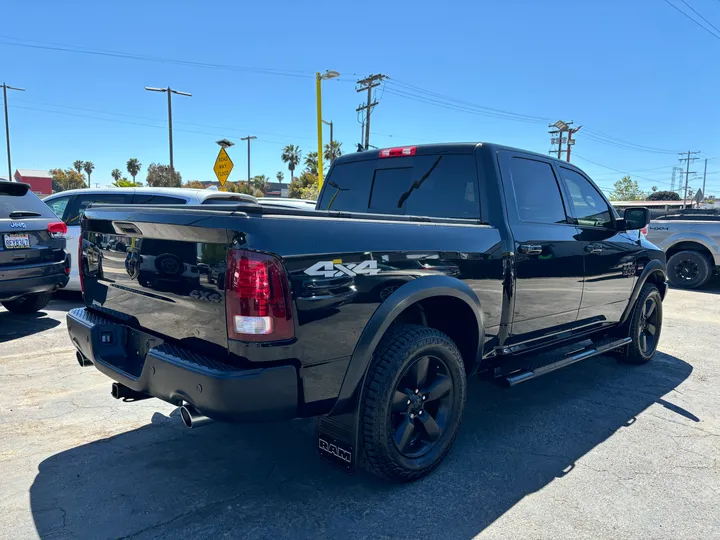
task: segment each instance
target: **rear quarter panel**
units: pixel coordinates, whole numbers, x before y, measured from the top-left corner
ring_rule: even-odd
[[[712,254],[715,266],[720,265],[720,222],[714,222],[662,220],[653,220],[648,226],[647,239],[665,252],[680,242],[696,242],[706,247]]]

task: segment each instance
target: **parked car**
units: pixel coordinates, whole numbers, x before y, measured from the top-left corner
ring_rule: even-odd
[[[592,181],[576,166],[542,155],[491,144],[441,144],[352,153],[334,160],[315,210],[262,206],[255,201],[207,210],[173,207],[90,207],[83,222],[83,238],[93,244],[109,231],[133,229],[135,243],[127,252],[142,251],[142,243],[162,237],[167,252],[194,248],[212,279],[225,280],[222,288],[202,280],[195,290],[149,290],[130,274],[104,260],[108,280],[89,274],[83,279],[85,307],[70,311],[66,321],[81,366],[92,364],[114,381],[112,393],[117,398],[141,399],[155,397],[179,406],[183,423],[192,428],[212,420],[254,422],[318,416],[317,449],[323,459],[349,472],[360,462],[370,471],[391,481],[412,481],[427,475],[443,461],[457,435],[465,405],[466,377],[479,372],[510,387],[598,354],[613,354],[634,365],[651,361],[660,337],[666,281],[664,253],[635,232],[648,224],[648,209],[630,208],[620,217]],[[219,259],[226,264],[223,278],[213,268]]]
[[[50,300],[53,292],[67,284],[70,265],[69,256],[65,253],[66,242],[65,235],[67,228],[30,189],[29,185],[24,183],[0,181],[0,235],[2,239],[0,246],[0,301],[5,308],[14,313],[31,313],[43,309]]]
[[[709,281],[715,271],[720,268],[720,214],[712,210],[680,210],[652,220],[647,229],[647,239],[666,252],[668,277],[671,284],[676,287],[693,289],[701,287]]]
[[[68,229],[67,236],[68,250],[71,254],[71,262],[70,280],[65,289],[80,292],[80,283],[77,265],[72,263],[72,259],[77,255],[80,235],[80,220],[86,208],[91,204],[126,204],[141,205],[150,204],[159,205],[174,204],[187,205],[231,203],[256,199],[248,195],[208,190],[181,188],[148,188],[115,188],[70,190],[51,195],[43,200],[52,210],[58,218],[63,220]],[[126,244],[123,238],[109,245],[109,239],[103,243],[104,249],[125,252]]]

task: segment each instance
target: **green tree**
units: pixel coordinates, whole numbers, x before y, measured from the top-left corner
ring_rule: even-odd
[[[315,194],[315,199],[317,199],[317,192],[318,180],[317,175],[312,174],[311,172],[305,171],[297,178],[293,179],[288,190],[288,196],[291,198],[305,198],[313,193],[310,188],[314,187],[316,195]]]
[[[617,201],[627,201],[640,200],[644,199],[644,195],[639,186],[637,180],[632,180],[630,176],[626,175],[622,179],[615,182],[613,191],[610,194],[610,200]]]
[[[253,187],[264,195],[266,194],[269,188],[269,183],[270,179],[265,175],[258,175],[252,178],[252,183]]]
[[[329,163],[333,163],[332,162],[343,154],[341,148],[342,144],[337,141],[332,141],[325,145],[323,155],[324,159]]]
[[[122,175],[121,171],[117,168],[116,168],[111,171],[111,175],[115,182],[119,182],[121,180],[122,176]]]
[[[309,172],[314,175],[318,175],[318,152],[312,151],[307,154],[304,160],[304,164],[307,172]]]
[[[276,178],[279,183],[282,183],[284,179],[284,174],[282,171],[278,171],[276,174]]]
[[[86,161],[83,165],[83,169],[87,175],[88,179],[88,185],[91,185],[91,174],[95,168],[94,162],[90,161]]]
[[[84,162],[81,160],[75,160],[73,163],[73,168],[74,168],[76,172],[81,173],[84,166]]]
[[[171,179],[171,174],[169,165],[151,163],[147,170],[146,183],[151,187],[180,187],[182,184],[182,178],[180,173],[176,170],[174,171],[174,175]]]
[[[290,172],[290,181],[292,182],[293,178],[293,174],[295,169],[299,164],[301,159],[302,154],[300,148],[294,145],[287,145],[283,150],[281,157],[282,161],[287,164],[288,168]]]
[[[134,182],[124,177],[120,179],[115,181],[111,184],[111,185],[115,187],[120,187],[124,188],[129,187],[142,187],[142,183]]]
[[[52,178],[52,187],[54,192],[59,192],[72,189],[77,189],[86,188],[84,176],[79,172],[72,168],[64,169],[57,168],[48,171]]]
[[[652,193],[647,197],[647,201],[659,201],[663,200],[674,201],[680,200],[680,196],[676,192],[670,191],[656,191]]]
[[[132,177],[134,182],[136,176],[142,168],[142,165],[137,158],[132,158],[127,161],[126,166],[129,173]]]

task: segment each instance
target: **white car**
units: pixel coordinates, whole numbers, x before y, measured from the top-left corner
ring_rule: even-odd
[[[249,195],[225,192],[211,189],[163,188],[141,187],[143,188],[110,188],[69,190],[46,197],[43,201],[49,206],[56,215],[66,223],[68,229],[66,234],[67,250],[71,258],[71,271],[69,281],[65,289],[75,291],[80,291],[78,268],[74,261],[78,252],[80,233],[80,219],[85,209],[92,203],[123,204],[180,204],[187,205],[236,203],[241,201],[258,202],[256,198]],[[113,250],[118,246],[108,246]]]

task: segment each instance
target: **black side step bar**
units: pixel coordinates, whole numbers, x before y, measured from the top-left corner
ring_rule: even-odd
[[[536,365],[531,369],[523,369],[508,374],[504,377],[504,381],[507,386],[514,386],[518,384],[586,359],[625,346],[633,340],[629,337],[619,339],[606,339],[595,342],[579,351],[576,351],[566,356],[551,357],[541,365]]]

